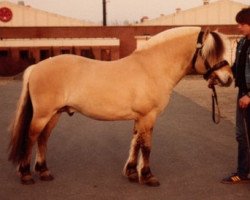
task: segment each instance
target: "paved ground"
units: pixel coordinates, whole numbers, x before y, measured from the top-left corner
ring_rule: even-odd
[[[54,131],[49,143],[48,160],[49,167],[54,174],[55,180],[49,183],[45,183],[38,180],[34,186],[24,186],[19,183],[19,179],[15,175],[15,169],[7,160],[7,146],[9,139],[7,128],[14,111],[21,86],[20,81],[3,81],[0,85],[0,125],[1,129],[0,136],[0,196],[0,200],[35,199],[39,200],[50,199],[65,199],[128,200],[237,200],[250,199],[250,185],[225,185],[220,183],[221,178],[227,175],[235,169],[236,151],[236,143],[234,139],[234,117],[235,91],[233,87],[218,90],[221,110],[224,117],[219,125],[215,125],[211,120],[210,103],[211,105],[210,94],[205,82],[198,77],[187,77],[179,83],[173,95],[170,103],[166,111],[159,119],[154,130],[153,145],[153,150],[151,158],[151,164],[153,172],[161,180],[161,186],[157,188],[152,188],[137,184],[130,183],[120,174],[127,157],[133,122],[106,122],[94,121],[77,114],[70,118],[66,115],[63,115]]]
[[[212,103],[211,96],[212,92],[211,89],[208,89],[206,80],[205,82],[202,77],[197,75],[193,76],[189,75],[191,76],[187,76],[176,86],[175,91],[179,94],[184,96],[211,112],[212,108],[211,107],[211,101]],[[216,86],[216,88],[218,99],[220,109],[221,113],[221,117],[229,120],[233,123],[235,124],[235,116],[236,102],[237,90],[234,86],[234,84],[233,84],[229,87],[220,87]]]

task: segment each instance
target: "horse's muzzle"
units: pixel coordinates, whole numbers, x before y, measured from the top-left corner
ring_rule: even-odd
[[[215,74],[214,74],[209,78],[208,82],[208,85],[209,87],[213,85],[218,85],[222,87],[228,87],[232,84],[233,80],[233,77],[230,75],[218,76]]]

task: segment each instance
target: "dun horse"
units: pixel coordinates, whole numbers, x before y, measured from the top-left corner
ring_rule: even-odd
[[[10,144],[9,160],[18,165],[18,170],[22,184],[33,184],[34,182],[30,169],[31,158],[33,146],[37,143],[38,147],[36,154],[35,170],[39,175],[41,180],[47,181],[54,180],[46,164],[46,151],[47,141],[62,112],[66,112],[71,115],[76,111],[96,120],[134,120],[134,127],[129,156],[124,168],[124,174],[130,181],[134,181],[151,186],[158,186],[159,182],[150,169],[149,160],[151,149],[151,140],[153,128],[157,118],[167,105],[174,87],[193,67],[199,74],[205,74],[206,79],[224,86],[230,85],[232,78],[230,67],[223,57],[224,49],[222,37],[217,32],[201,31],[201,27],[183,27],[167,30],[154,36],[142,47],[137,49],[129,56],[119,60],[109,62],[93,60],[74,55],[60,55],[43,61],[30,67],[25,71],[22,90],[12,128],[12,134]]]

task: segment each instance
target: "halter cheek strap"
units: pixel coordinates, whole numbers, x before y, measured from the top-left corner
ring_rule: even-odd
[[[192,68],[195,69],[195,63],[197,59],[199,51],[200,51],[203,45],[202,42],[204,33],[205,32],[201,31],[198,36],[196,50],[192,60]]]

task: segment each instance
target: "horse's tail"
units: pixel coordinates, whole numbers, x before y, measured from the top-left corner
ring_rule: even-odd
[[[11,161],[15,164],[19,163],[24,159],[26,154],[29,134],[29,129],[31,121],[33,115],[33,111],[32,104],[29,92],[29,77],[33,67],[31,65],[30,67],[26,69],[24,74],[23,77],[23,84],[21,93],[17,107],[16,114],[14,119],[11,125],[11,138],[9,146],[9,158],[8,156],[9,161]]]

